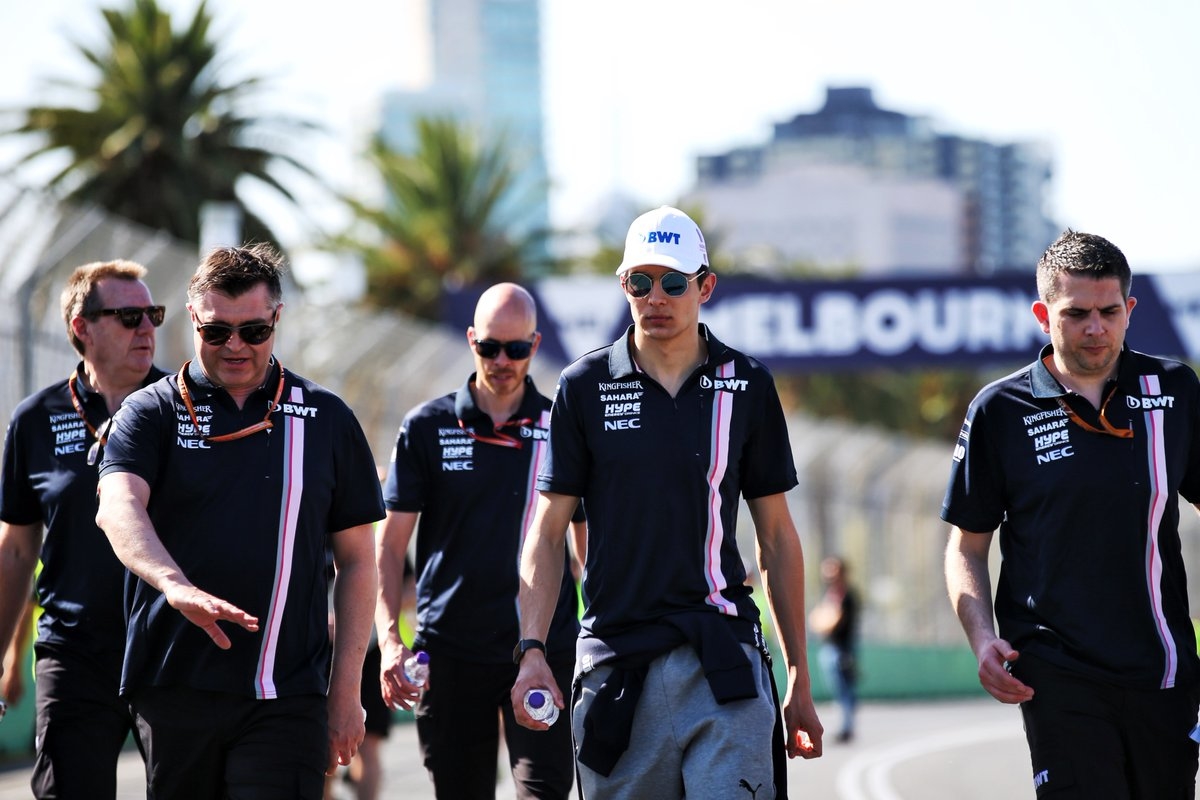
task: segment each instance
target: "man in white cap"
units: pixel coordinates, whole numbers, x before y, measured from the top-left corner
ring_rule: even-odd
[[[805,640],[803,552],[784,494],[798,483],[781,405],[770,373],[759,362],[720,343],[697,318],[716,285],[701,231],[684,212],[665,206],[642,215],[631,225],[618,274],[632,311],[633,324],[617,342],[581,357],[562,373],[553,406],[548,449],[538,476],[539,503],[521,560],[521,641],[542,640],[551,620],[563,561],[564,533],[579,497],[588,512],[588,536],[583,594],[586,605],[579,638],[571,709],[582,797],[726,798],[746,792],[757,798],[786,798],[785,754],[810,758],[821,755],[822,729],[811,699]],[[781,719],[767,651],[734,531],[739,499],[745,496],[756,528],[762,577],[782,649],[786,679]],[[560,709],[567,705],[540,649],[524,649],[512,698],[517,721],[529,728],[546,728],[526,715],[521,701],[529,688],[548,687]]]

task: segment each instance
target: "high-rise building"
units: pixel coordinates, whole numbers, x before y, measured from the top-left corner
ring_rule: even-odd
[[[427,13],[414,15],[414,19],[427,19],[432,67],[429,85],[418,89],[387,93],[383,99],[381,130],[387,142],[402,149],[413,145],[413,117],[423,114],[449,114],[477,127],[484,135],[503,137],[518,169],[519,183],[512,194],[517,207],[507,210],[522,231],[543,230],[549,226],[548,182],[543,131],[541,68],[540,0],[417,0],[427,5]]]
[[[697,159],[698,183],[687,199],[704,207],[707,224],[727,237],[722,241],[733,253],[770,250],[783,262],[804,261],[818,266],[856,269],[870,274],[898,270],[987,274],[1010,269],[1030,269],[1059,231],[1045,211],[1052,164],[1045,147],[1036,143],[998,144],[935,132],[928,120],[877,107],[869,88],[828,88],[824,108],[775,125],[770,142]]]

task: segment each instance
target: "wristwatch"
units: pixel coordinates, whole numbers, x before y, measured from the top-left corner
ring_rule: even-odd
[[[514,648],[513,653],[513,663],[519,665],[524,654],[531,650],[539,650],[546,653],[546,646],[543,641],[535,639],[521,639]]]

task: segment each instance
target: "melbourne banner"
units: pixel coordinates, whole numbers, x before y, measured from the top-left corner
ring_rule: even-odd
[[[1031,360],[1047,339],[1029,310],[1037,295],[1033,274],[1014,274],[987,278],[899,278],[887,280],[810,281],[721,277],[711,300],[701,308],[701,318],[723,342],[756,357],[775,370],[815,370],[912,367],[1021,365]],[[528,287],[538,302],[542,356],[566,362],[615,340],[631,322],[629,306],[615,276],[573,276],[542,279]],[[1153,354],[1200,362],[1200,273],[1134,275],[1132,294],[1138,299],[1126,339],[1132,348]],[[484,287],[468,287],[447,296],[446,321],[460,330],[471,324],[475,302]]]

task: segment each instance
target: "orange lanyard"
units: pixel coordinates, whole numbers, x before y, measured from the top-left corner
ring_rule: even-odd
[[[284,387],[285,379],[284,370],[280,362],[276,361],[280,371],[279,379],[273,401],[269,404],[267,412],[262,421],[232,433],[215,436],[203,436],[203,440],[214,442],[232,441],[246,437],[263,430],[272,430],[273,424],[270,420],[271,414],[278,408]],[[185,376],[191,361],[189,360],[182,366],[178,376],[179,390],[186,408],[197,432],[201,431],[200,426],[187,385]]]

